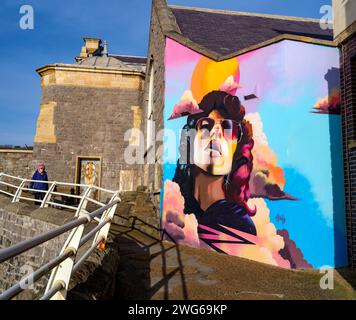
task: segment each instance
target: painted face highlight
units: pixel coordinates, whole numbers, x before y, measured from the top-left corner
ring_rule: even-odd
[[[238,123],[230,119],[225,119],[217,110],[213,110],[207,118],[199,119],[196,126],[196,133],[194,141],[194,164],[208,173],[214,175],[227,175],[231,170],[233,156],[237,148],[238,134]]]

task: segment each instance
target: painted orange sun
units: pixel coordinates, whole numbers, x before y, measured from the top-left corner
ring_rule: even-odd
[[[197,64],[194,70],[191,81],[191,89],[193,96],[196,100],[199,103],[206,94],[214,90],[219,90],[220,85],[225,82],[228,77],[233,76],[235,82],[239,83],[240,77],[240,73],[238,61],[236,57],[226,60],[219,62],[214,61],[206,57],[202,57]]]

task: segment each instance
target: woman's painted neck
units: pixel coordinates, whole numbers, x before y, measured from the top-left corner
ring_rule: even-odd
[[[194,194],[195,198],[198,202],[202,210],[206,210],[208,208],[214,203],[219,200],[225,199],[225,194],[223,188],[224,176],[218,176],[209,174],[197,167],[195,171]]]

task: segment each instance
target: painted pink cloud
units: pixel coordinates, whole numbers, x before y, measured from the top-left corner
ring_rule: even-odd
[[[326,114],[340,114],[341,99],[340,92],[339,88],[334,87],[331,91],[330,95],[318,100],[314,106],[312,111],[313,113]]]
[[[192,93],[190,90],[186,90],[181,98],[180,102],[174,106],[173,112],[169,118],[169,120],[175,119],[184,116],[199,113],[204,111],[199,108],[199,106],[194,98],[193,99]]]
[[[283,199],[294,200],[298,200],[284,191],[285,180],[283,168],[278,165],[278,157],[269,145],[267,137],[263,129],[263,123],[259,112],[247,114],[245,118],[253,127],[253,131],[254,147],[252,151],[253,157],[253,169],[251,173],[250,184],[250,197],[253,198],[263,197],[272,200],[279,200]]]
[[[219,89],[221,89],[220,90],[230,94],[234,94],[236,93],[236,89],[241,88],[241,87],[234,79],[233,75],[232,75],[228,77],[223,84],[222,83]]]
[[[165,232],[163,239],[166,240],[171,240],[173,239],[180,244],[187,245],[193,247],[199,247],[198,224],[194,214],[184,214],[184,199],[181,194],[179,185],[176,183],[167,179],[164,185],[164,194],[162,216],[162,228]],[[166,236],[168,232],[169,236]]]

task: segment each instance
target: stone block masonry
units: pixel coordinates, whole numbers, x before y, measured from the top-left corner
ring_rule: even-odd
[[[53,105],[53,118],[45,120],[53,123],[55,143],[45,142],[39,142],[42,140],[35,140],[34,149],[34,158],[45,162],[48,175],[50,180],[69,182],[74,182],[76,174],[76,162],[78,156],[83,157],[89,156],[101,158],[101,186],[113,190],[129,188],[135,190],[137,186],[142,184],[143,175],[140,165],[126,165],[124,158],[124,151],[130,141],[124,141],[125,132],[134,127],[140,127],[140,113],[138,109],[141,105],[142,91],[130,89],[85,87],[85,86],[49,85],[42,88],[41,105]],[[120,177],[122,174],[125,178]]]
[[[33,158],[33,150],[22,150],[4,149],[0,149],[0,172],[2,172],[10,175],[19,176],[25,178],[31,178],[34,170],[36,166],[36,164]]]
[[[61,224],[67,222],[73,214],[52,208],[39,209],[36,206],[23,203],[10,203],[9,199],[0,195],[0,249],[9,247],[22,241],[27,240],[56,227]],[[66,233],[0,264],[0,292],[4,291],[19,281],[26,275],[34,271],[58,255],[69,233]],[[33,289],[23,291],[16,299],[33,299],[44,292],[46,284],[49,278],[49,273],[34,284]]]
[[[155,125],[155,130],[154,135],[156,135],[158,131],[164,129],[163,113],[164,103],[165,81],[164,50],[165,52],[165,37],[161,24],[160,26],[159,16],[161,8],[157,7],[157,3],[153,2],[149,39],[150,37],[148,53],[147,73],[145,85],[144,100],[144,106],[147,106],[149,97],[150,77],[154,77],[153,82],[152,104],[153,118]],[[150,191],[156,193],[155,201],[155,205],[159,206],[160,197],[159,192],[162,186],[162,166],[157,161],[160,155],[155,154],[156,164],[148,164],[145,168],[145,172],[148,178],[147,185]],[[147,136],[147,120],[148,116],[147,111],[147,107],[145,107],[145,123],[144,128],[145,136]],[[156,142],[155,147],[157,151],[161,147],[160,142]],[[154,74],[150,74],[150,70],[154,70]],[[153,63],[153,69],[151,67]]]

